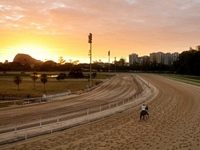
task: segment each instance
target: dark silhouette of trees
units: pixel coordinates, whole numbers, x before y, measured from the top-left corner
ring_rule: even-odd
[[[46,74],[42,74],[40,80],[41,78],[41,81],[44,85],[44,93],[46,93],[45,84],[49,81],[47,79],[47,75]]]
[[[75,69],[69,72],[68,77],[73,78],[84,78],[84,76],[82,72],[82,69],[80,68],[75,68]]]
[[[19,85],[22,81],[21,77],[18,75],[17,74],[14,78],[14,83],[17,84],[18,88],[18,92],[19,90]]]
[[[91,77],[92,75],[92,79],[94,79],[97,75],[97,73],[95,72],[93,73],[92,73]]]
[[[55,78],[58,80],[63,80],[67,78],[67,75],[65,73],[61,73]]]
[[[179,59],[176,61],[175,61],[173,66],[174,70],[175,71],[179,74],[194,75],[198,75],[199,77],[200,73],[200,51],[192,50],[188,50],[190,51],[186,51],[182,52],[179,56]]]
[[[40,70],[43,71],[55,71],[57,66],[57,63],[51,60],[45,62],[40,66]]]
[[[165,65],[164,63],[150,62],[149,61],[141,64],[141,62],[135,62],[135,63],[128,66],[128,65],[125,58],[120,58],[117,62],[116,60],[112,63],[111,64],[100,62],[102,61],[94,61],[92,65],[92,71],[95,72],[108,72],[109,69],[112,72],[144,72],[163,73],[161,72],[168,73],[174,73],[190,75],[195,75],[200,76],[200,51],[195,51],[197,50],[190,49],[190,50],[182,52],[179,56],[178,60],[169,65]],[[59,57],[59,63],[50,60],[39,64],[21,64],[18,62],[12,62],[0,63],[0,70],[5,74],[9,71],[18,71],[22,72],[31,71],[57,71],[64,72],[69,71],[68,77],[71,78],[83,78],[84,76],[82,72],[82,71],[87,72],[91,71],[90,70],[90,65],[86,63],[78,64],[79,60],[75,61],[70,60],[67,64],[63,58],[64,57]],[[63,74],[59,74],[57,77],[57,80],[63,80],[67,77]],[[35,77],[33,77],[34,85],[34,90],[35,88]]]

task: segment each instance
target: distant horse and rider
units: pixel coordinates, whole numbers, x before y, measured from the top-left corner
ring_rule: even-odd
[[[140,113],[140,120],[143,119],[143,121],[146,117],[146,119],[149,118],[148,107],[148,106],[144,104],[140,107],[142,107],[142,111]]]

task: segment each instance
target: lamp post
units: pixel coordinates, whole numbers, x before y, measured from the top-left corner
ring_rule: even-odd
[[[116,72],[116,56],[115,58],[115,74]]]
[[[110,51],[108,51],[108,55],[109,59],[108,57],[109,69],[109,73],[110,71]]]
[[[89,33],[88,38],[88,43],[90,43],[90,48],[89,52],[90,56],[90,87],[92,87],[92,73],[91,75],[92,69],[92,63],[91,65],[92,61],[92,33]]]

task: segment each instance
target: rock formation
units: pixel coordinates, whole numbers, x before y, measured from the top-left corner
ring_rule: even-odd
[[[23,65],[27,64],[32,65],[38,64],[43,62],[39,60],[37,60],[35,59],[30,56],[31,55],[25,54],[18,54],[14,57],[13,62],[18,62],[22,64]]]

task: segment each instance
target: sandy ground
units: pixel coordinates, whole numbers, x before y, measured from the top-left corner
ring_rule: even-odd
[[[132,150],[136,149],[151,150],[173,150],[177,149],[186,150],[196,150],[200,149],[200,87],[195,86],[182,83],[154,75],[140,74],[140,76],[155,86],[159,92],[157,96],[153,98],[148,102],[150,118],[146,120],[139,121],[139,117],[140,107],[133,108],[120,114],[118,114],[112,117],[91,123],[69,129],[64,131],[42,136],[24,141],[7,145],[0,146],[0,149],[26,149],[30,150],[37,149],[45,150],[49,149],[64,150],[126,150],[130,149]],[[126,85],[130,88],[130,83]],[[116,84],[120,81],[116,80]],[[5,110],[5,115],[8,115]]]
[[[18,123],[23,122],[29,120],[36,120],[42,118],[47,118],[52,116],[56,116],[62,114],[66,114],[68,113],[77,111],[81,109],[84,109],[96,106],[98,106],[128,98],[139,92],[141,92],[141,85],[140,87],[136,81],[135,83],[135,78],[131,75],[125,75],[121,74],[119,75],[114,77],[109,80],[103,84],[91,91],[86,93],[69,96],[64,97],[56,98],[50,102],[46,103],[40,103],[22,106],[17,106],[6,108],[0,109],[0,126],[4,124]]]

